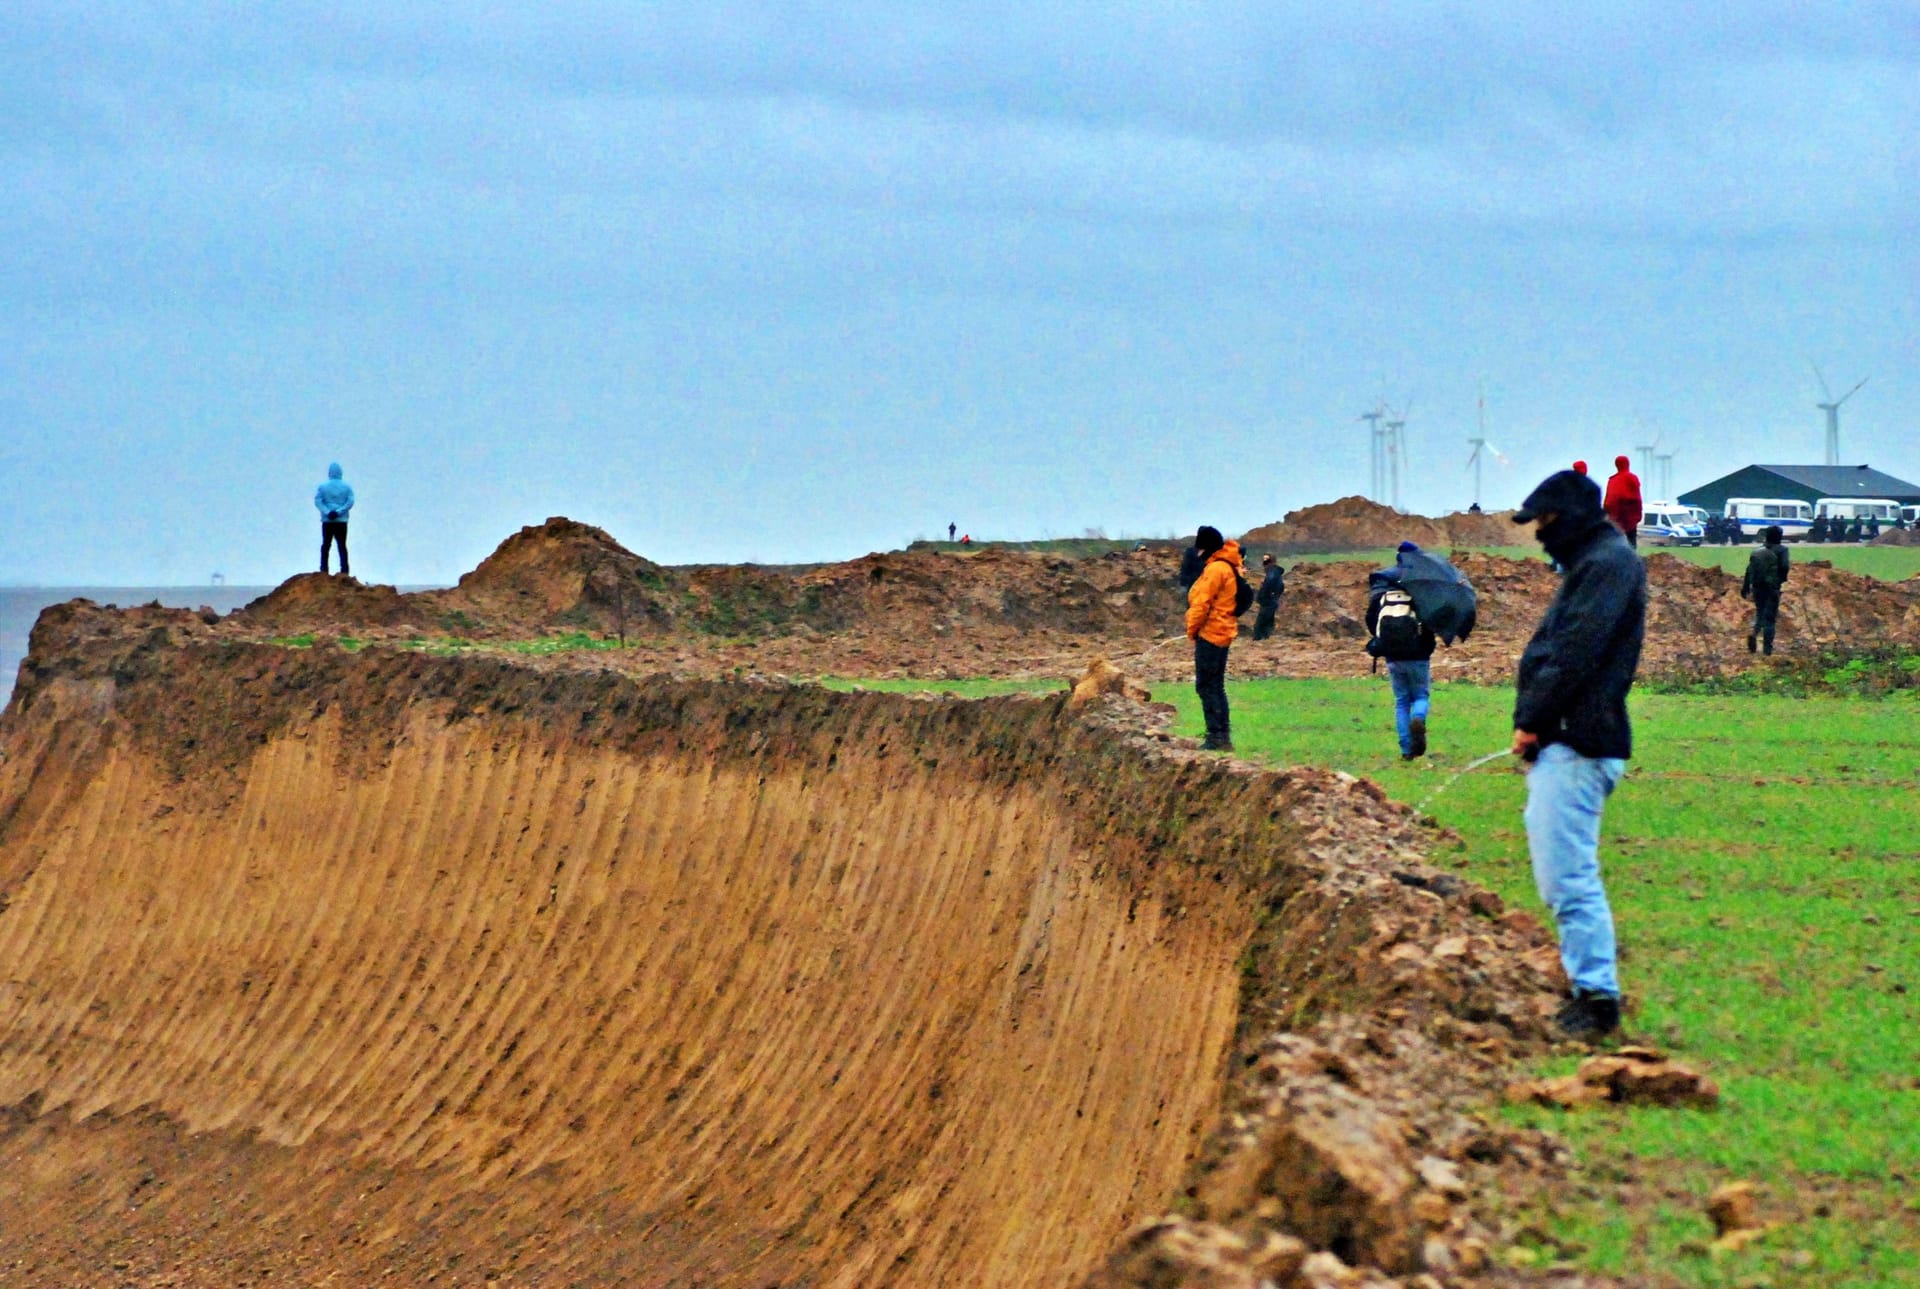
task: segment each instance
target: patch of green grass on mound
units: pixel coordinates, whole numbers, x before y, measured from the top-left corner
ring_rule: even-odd
[[[880,692],[941,692],[969,698],[1021,693],[1041,693],[1066,689],[1065,683],[1058,679],[1013,680],[1003,679],[965,679],[943,680],[899,679],[869,679],[823,676],[816,681],[824,687],[845,692],[864,690]]]

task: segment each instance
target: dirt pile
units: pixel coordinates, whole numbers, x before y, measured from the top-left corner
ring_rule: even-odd
[[[1920,526],[1906,529],[1885,529],[1869,544],[1879,546],[1920,546]]]
[[[659,678],[392,650],[283,649],[236,640],[198,617],[64,607],[47,618],[0,730],[0,980],[17,981],[0,1069],[1,1134],[41,1162],[0,1193],[14,1284],[84,1283],[103,1265],[192,1285],[251,1278],[549,1283],[1128,1284],[1140,1226],[1266,1250],[1270,1276],[1467,1274],[1487,1242],[1472,1196],[1553,1159],[1469,1113],[1497,1098],[1510,1054],[1538,1042],[1555,995],[1538,924],[1422,860],[1423,828],[1370,784],[1322,771],[1266,772],[1184,750],[1141,705],[1119,697],[952,700]],[[1203,1198],[1191,1220],[1159,1216],[1181,1191]]]
[[[1459,512],[1435,518],[1402,513],[1361,496],[1352,496],[1286,513],[1282,521],[1252,529],[1241,538],[1242,546],[1277,553],[1319,553],[1360,550],[1391,549],[1407,539],[1429,549],[1444,550],[1460,547],[1514,544],[1524,533],[1510,522],[1510,512],[1483,514]]]
[[[418,594],[421,611],[455,633],[484,636],[527,635],[574,630],[613,632],[623,627],[635,633],[671,628],[676,618],[676,582],[661,567],[624,548],[603,530],[559,516],[516,532],[451,589]]]
[[[236,621],[261,630],[281,634],[322,631],[344,633],[371,628],[420,629],[428,624],[428,613],[417,597],[403,595],[391,586],[361,583],[347,576],[335,577],[315,572],[294,576],[266,595],[253,600],[236,613]]]

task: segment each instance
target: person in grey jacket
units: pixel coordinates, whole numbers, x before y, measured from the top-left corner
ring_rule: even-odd
[[[1615,928],[1600,870],[1598,851],[1603,807],[1624,774],[1633,743],[1626,702],[1643,646],[1647,601],[1646,565],[1603,511],[1598,486],[1574,471],[1560,471],[1540,483],[1512,516],[1515,523],[1532,522],[1542,545],[1562,570],[1562,582],[1519,662],[1512,749],[1529,767],[1525,821],[1537,889],[1556,917],[1571,995],[1554,1019],[1563,1033],[1582,1040],[1598,1038],[1619,1028],[1620,1005]]]
[[[328,467],[328,479],[317,488],[314,503],[321,516],[322,524],[322,542],[320,556],[320,573],[328,573],[330,547],[337,544],[341,576],[349,576],[349,560],[347,544],[348,516],[355,502],[354,490],[344,481],[342,468],[337,462]]]

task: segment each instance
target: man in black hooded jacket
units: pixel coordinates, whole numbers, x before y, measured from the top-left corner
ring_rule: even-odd
[[[1534,522],[1538,539],[1562,571],[1562,583],[1519,661],[1512,750],[1529,765],[1525,819],[1537,888],[1559,925],[1562,958],[1573,992],[1555,1020],[1569,1037],[1600,1038],[1619,1026],[1620,1001],[1613,920],[1599,868],[1598,849],[1603,806],[1624,773],[1632,742],[1626,702],[1642,649],[1647,600],[1645,564],[1603,512],[1598,486],[1574,471],[1560,471],[1541,483],[1514,514],[1514,522]]]

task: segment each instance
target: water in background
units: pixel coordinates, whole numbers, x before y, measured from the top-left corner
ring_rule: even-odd
[[[197,609],[208,605],[223,615],[274,589],[267,587],[222,586],[191,587],[107,588],[0,588],[0,707],[10,699],[19,666],[26,652],[29,633],[42,608],[79,597],[118,607],[128,607],[158,602],[167,607]]]

